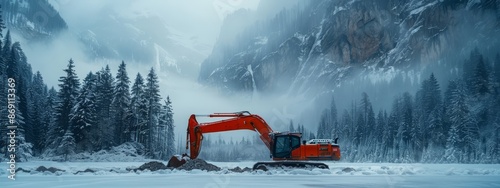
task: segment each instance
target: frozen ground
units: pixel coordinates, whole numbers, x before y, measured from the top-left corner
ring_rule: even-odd
[[[0,187],[35,188],[53,187],[58,188],[81,188],[118,187],[122,188],[137,187],[165,187],[228,188],[232,187],[243,188],[248,187],[255,188],[259,186],[272,186],[277,188],[286,187],[309,187],[313,188],[334,187],[500,187],[500,164],[406,164],[376,163],[328,163],[331,169],[327,170],[314,169],[310,170],[295,169],[291,170],[277,170],[239,173],[235,173],[224,170],[217,172],[209,172],[197,170],[191,171],[168,170],[137,172],[130,172],[125,169],[138,167],[145,162],[77,162],[63,163],[39,161],[24,163],[18,163],[17,166],[24,169],[33,170],[40,166],[59,168],[66,171],[53,174],[49,172],[42,173],[38,172],[27,173],[18,171],[15,182],[7,179],[7,166],[4,161],[0,166]],[[225,163],[212,163],[224,169],[237,167],[251,167],[254,162]],[[81,173],[74,175],[78,171],[82,171],[88,168],[92,169],[96,172]],[[355,171],[346,172],[345,168],[351,168]]]

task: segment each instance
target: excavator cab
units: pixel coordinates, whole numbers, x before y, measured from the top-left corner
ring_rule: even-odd
[[[272,150],[271,153],[274,158],[282,158],[287,159],[291,158],[292,152],[295,149],[299,148],[301,144],[301,139],[300,132],[297,136],[297,132],[296,134],[290,134],[274,135],[273,138]]]

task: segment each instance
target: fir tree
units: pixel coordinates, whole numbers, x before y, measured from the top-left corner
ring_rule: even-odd
[[[471,80],[472,88],[472,93],[474,97],[480,97],[485,95],[485,94],[490,92],[489,74],[482,56],[481,55],[479,59],[478,60],[475,68],[473,74],[468,80]]]
[[[337,125],[338,127],[337,113],[337,109],[334,97],[332,97],[330,104],[330,111],[329,130],[326,131],[328,131],[330,135],[329,138],[338,137],[339,135],[339,131]]]
[[[52,142],[53,137],[56,133],[52,132],[57,130],[56,118],[54,118],[55,110],[55,109],[57,105],[58,98],[58,94],[54,87],[50,87],[52,88],[48,90],[47,95],[45,102],[45,107],[42,116],[42,120],[44,125],[46,125],[45,135],[43,137],[44,139],[42,152],[46,150],[47,148]]]
[[[147,132],[146,122],[147,118],[147,110],[145,94],[145,88],[144,81],[141,75],[138,73],[131,89],[132,96],[131,101],[131,108],[133,116],[132,119],[132,126],[131,128],[132,140],[144,144],[146,143],[146,139],[145,135]]]
[[[448,136],[446,146],[445,155],[443,156],[445,161],[450,163],[454,163],[459,162],[462,160],[460,159],[461,155],[460,144],[462,141],[459,135],[458,126],[458,124],[453,124],[450,129],[448,133]]]
[[[56,126],[54,126],[49,139],[54,142],[54,144],[58,145],[60,141],[58,138],[62,137],[65,133],[65,131],[70,130],[70,123],[71,111],[75,105],[75,99],[77,98],[80,85],[79,81],[74,69],[74,63],[72,59],[70,59],[67,68],[63,70],[67,75],[60,77],[59,81],[60,83],[59,85],[60,89],[58,93],[58,100],[56,104],[55,110]]]
[[[154,151],[158,140],[156,132],[158,124],[158,120],[161,107],[160,100],[161,100],[159,92],[159,83],[158,78],[153,68],[152,67],[146,79],[147,81],[145,91],[145,96],[147,107],[147,121],[146,126],[148,130],[147,136],[145,137],[149,139],[145,145],[149,152]]]
[[[75,140],[73,136],[73,132],[72,134],[71,131],[67,130],[63,136],[63,137],[60,144],[57,148],[57,150],[56,150],[59,155],[63,155],[64,159],[64,161],[68,161],[68,155],[73,155],[76,147]]]
[[[31,99],[29,115],[30,119],[29,123],[31,126],[31,131],[26,133],[30,137],[33,144],[33,149],[35,154],[39,154],[43,149],[45,145],[44,143],[46,138],[48,125],[44,120],[44,113],[47,109],[46,98],[47,100],[47,91],[46,86],[43,81],[42,75],[37,71],[35,75],[34,75],[30,91]]]
[[[174,128],[175,128],[173,116],[172,101],[171,103],[170,98],[171,97],[167,96],[166,105],[165,103],[166,109],[166,113],[167,119],[166,117],[167,123],[166,121],[167,129],[167,157],[171,156],[175,154],[175,135]]]
[[[96,128],[96,124],[97,118],[95,89],[96,87],[95,76],[92,72],[88,73],[83,82],[83,85],[76,100],[76,103],[72,110],[71,116],[70,118],[73,136],[77,148],[83,151],[93,151],[93,140],[91,130]]]
[[[289,128],[290,133],[291,132],[295,132],[296,131],[293,125],[293,121],[291,120],[290,119]]]
[[[317,137],[321,139],[325,139],[328,138],[329,135],[327,134],[328,124],[327,126],[328,116],[328,110],[324,110],[322,113],[320,120],[319,126],[317,132]]]
[[[10,60],[11,52],[12,40],[11,42],[10,30],[8,30],[3,40],[3,45],[1,53],[4,59],[4,62],[8,62]]]
[[[131,122],[130,99],[130,95],[129,88],[130,82],[126,70],[126,64],[122,61],[119,67],[118,72],[116,76],[116,80],[114,92],[114,96],[112,104],[114,115],[115,139],[116,138],[115,142],[119,144],[130,141],[130,126]]]
[[[96,110],[98,114],[97,119],[97,129],[100,133],[100,136],[96,142],[96,143],[100,144],[94,149],[98,150],[108,148],[114,145],[115,135],[113,124],[112,114],[113,114],[111,106],[113,98],[114,90],[113,86],[114,80],[108,65],[106,67],[100,71],[96,73],[96,102]]]

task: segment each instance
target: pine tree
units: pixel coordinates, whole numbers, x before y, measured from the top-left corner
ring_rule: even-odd
[[[458,124],[453,124],[450,129],[448,135],[448,137],[446,145],[445,155],[443,156],[445,161],[450,163],[454,163],[459,162],[462,160],[460,159],[461,155],[460,144],[462,141],[459,135],[458,126]]]
[[[34,75],[30,90],[31,100],[29,115],[30,119],[29,123],[33,129],[31,131],[26,133],[30,137],[33,144],[33,149],[35,154],[40,154],[44,148],[45,144],[44,144],[47,133],[48,124],[44,121],[44,113],[47,109],[47,103],[46,105],[47,96],[47,89],[40,72],[36,72],[36,74]]]
[[[8,30],[3,40],[3,45],[1,53],[4,59],[4,62],[8,62],[10,60],[11,52],[12,40],[11,42],[10,30]]]
[[[75,149],[76,147],[75,140],[73,136],[73,132],[72,134],[71,131],[67,130],[64,135],[59,146],[57,148],[57,150],[56,150],[59,155],[63,155],[64,159],[64,161],[68,161],[68,155],[74,154]]]
[[[141,75],[138,73],[135,80],[131,90],[132,95],[131,102],[131,108],[133,116],[132,119],[132,126],[131,128],[132,140],[140,143],[144,145],[146,143],[146,139],[145,135],[147,132],[146,121],[147,123],[147,110],[145,94],[145,88],[144,81]]]
[[[112,75],[108,65],[103,69],[96,73],[97,82],[96,87],[96,108],[98,116],[97,117],[97,128],[100,133],[100,136],[96,142],[96,143],[100,144],[93,149],[97,150],[104,149],[108,148],[114,145],[115,135],[113,124],[111,103],[112,103],[114,91],[113,82],[114,84],[114,79]]]
[[[376,127],[373,134],[374,136],[374,142],[379,146],[379,150],[378,148],[377,153],[378,157],[382,157],[382,148],[387,146],[383,144],[383,141],[384,129],[386,125],[386,120],[383,114],[383,110],[379,110],[376,120]]]
[[[3,18],[3,14],[2,7],[0,4],[0,38],[3,37],[3,29],[7,28],[5,26],[5,24]],[[0,42],[0,48],[1,50],[2,43],[1,39]]]
[[[50,87],[52,88],[47,91],[47,96],[45,100],[45,106],[44,110],[42,114],[42,120],[44,125],[46,125],[45,135],[43,137],[44,139],[42,152],[44,152],[47,148],[52,142],[53,135],[55,135],[53,131],[57,130],[55,127],[57,126],[56,122],[56,118],[54,117],[56,105],[57,105],[58,98],[58,94],[54,87]]]
[[[474,91],[474,82],[472,78],[473,78],[475,68],[477,67],[478,62],[483,61],[483,57],[481,53],[479,51],[477,47],[472,51],[471,51],[469,59],[465,60],[463,65],[463,69],[462,80],[464,81],[466,88],[468,92]]]
[[[457,142],[458,151],[460,156],[458,159],[458,162],[469,162],[473,159],[476,154],[475,146],[477,145],[477,141],[478,133],[477,125],[472,115],[466,102],[466,95],[465,88],[462,83],[461,85],[457,83],[456,88],[453,84],[449,89],[454,89],[448,92],[452,94],[451,95],[449,111],[449,115],[451,126],[448,137],[448,138],[456,136],[450,133],[457,134],[459,139],[455,139],[454,143]]]
[[[82,88],[80,89],[78,97],[76,99],[76,103],[72,110],[70,120],[72,129],[73,137],[75,140],[76,148],[77,148],[83,151],[93,151],[94,145],[92,135],[92,130],[96,128],[97,121],[96,98],[95,93],[96,85],[95,76],[91,71],[84,79]]]
[[[327,124],[328,118],[327,119],[328,114],[328,110],[324,110],[322,113],[320,120],[319,126],[317,132],[317,137],[321,139],[326,139],[328,135],[327,132],[328,126]]]
[[[148,132],[145,137],[148,138],[147,144],[145,144],[149,152],[155,151],[155,147],[159,138],[156,137],[156,133],[158,125],[158,120],[161,107],[160,100],[161,100],[159,92],[160,92],[159,87],[159,83],[158,78],[153,68],[152,67],[146,79],[147,81],[145,91],[145,96],[147,107],[147,121],[146,125]],[[153,156],[156,157],[158,156]]]
[[[289,131],[291,132],[295,132],[296,131],[294,127],[293,122],[294,121],[290,120],[289,127]]]
[[[155,129],[154,133],[157,135],[154,135],[155,141],[155,147],[153,151],[152,150],[153,157],[161,159],[166,160],[170,157],[169,156],[167,152],[168,143],[167,142],[167,137],[168,131],[167,133],[168,123],[167,104],[165,100],[165,104],[161,106],[161,109],[159,113],[158,124],[155,128]]]
[[[175,154],[175,134],[174,130],[175,126],[174,123],[173,114],[172,103],[169,96],[167,96],[166,106],[167,122],[167,157],[169,157]]]
[[[332,97],[330,105],[330,111],[329,130],[327,130],[330,135],[329,138],[339,137],[339,131],[337,125],[338,127],[337,113],[337,109],[334,97]]]
[[[485,94],[490,92],[489,74],[487,68],[483,59],[481,55],[477,62],[476,66],[474,70],[473,75],[472,74],[470,78],[467,79],[471,80],[472,88],[472,93],[474,97],[480,97],[485,95]]]
[[[56,126],[53,127],[54,130],[51,130],[51,135],[49,135],[49,139],[57,146],[61,140],[60,139],[65,133],[65,131],[70,130],[70,123],[71,111],[75,105],[75,99],[77,98],[80,85],[79,81],[74,69],[74,63],[72,59],[70,59],[67,68],[63,70],[67,75],[60,77],[59,81],[60,83],[59,85],[60,89],[58,93],[58,100],[56,104],[55,110]]]
[[[118,72],[116,76],[116,80],[114,92],[114,96],[112,104],[114,115],[115,139],[116,138],[115,142],[119,144],[130,141],[131,137],[130,136],[131,113],[130,108],[130,95],[129,88],[130,82],[126,70],[126,64],[122,61],[119,67]]]

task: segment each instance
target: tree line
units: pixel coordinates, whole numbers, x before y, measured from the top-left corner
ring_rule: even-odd
[[[75,71],[75,63],[71,58],[63,74],[59,79],[58,89],[46,85],[40,72],[33,73],[19,42],[12,43],[9,30],[3,37],[4,22],[0,17],[0,45],[0,96],[6,96],[0,98],[0,123],[1,127],[0,154],[7,155],[6,147],[8,139],[6,135],[8,120],[7,81],[10,77],[16,81],[15,119],[17,127],[16,134],[16,157],[18,161],[26,161],[33,156],[42,157],[55,157],[60,156],[66,161],[71,154],[85,152],[92,153],[101,150],[106,150],[127,142],[137,142],[143,145],[147,156],[159,159],[168,159],[175,151],[174,123],[172,103],[168,95],[163,101],[160,95],[159,80],[155,71],[152,67],[145,78],[138,72],[131,88],[125,62],[119,65],[117,75],[113,76],[108,65],[95,73],[89,72],[81,82]]]
[[[353,101],[350,109],[344,109],[339,117],[333,98],[331,104],[322,114],[317,134],[318,138],[329,138],[340,137],[341,148],[344,160],[355,162],[418,162],[441,163],[499,163],[500,153],[500,58],[498,54],[493,62],[489,62],[476,48],[464,62],[462,70],[462,77],[449,81],[443,93],[434,73],[422,82],[418,91],[413,95],[408,92],[396,96],[389,111],[382,109],[375,113],[367,93],[362,93],[360,101]]]

